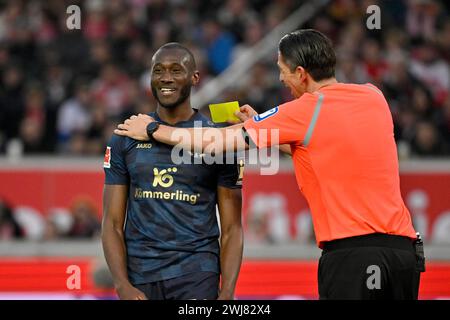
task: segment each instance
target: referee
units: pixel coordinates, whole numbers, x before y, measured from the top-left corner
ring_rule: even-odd
[[[278,66],[280,71],[280,81],[288,87],[295,99],[259,115],[248,105],[241,108],[240,119],[246,122],[222,129],[203,129],[204,133],[208,130],[220,130],[222,134],[242,132],[237,139],[227,139],[215,143],[214,149],[242,149],[255,145],[259,148],[277,145],[292,155],[298,185],[307,200],[311,210],[317,244],[323,251],[319,261],[318,282],[320,299],[417,299],[421,272],[425,269],[422,244],[413,227],[410,214],[401,198],[396,147],[393,132],[393,122],[388,105],[381,91],[371,84],[339,84],[335,78],[336,57],[330,40],[318,31],[307,29],[286,34],[279,42]],[[194,140],[194,132],[201,137],[194,129],[184,129],[186,135],[183,140],[172,138],[173,128],[161,125],[150,135],[156,140],[172,145],[182,143],[187,147],[211,147],[206,138]],[[116,129],[115,133],[147,141],[146,126],[155,121],[150,116],[134,116]]]

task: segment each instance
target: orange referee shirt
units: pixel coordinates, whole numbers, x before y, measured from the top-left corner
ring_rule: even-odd
[[[279,144],[290,144],[297,182],[311,209],[317,244],[322,247],[323,242],[349,237],[373,233],[383,233],[406,236],[415,239],[416,235],[412,223],[410,214],[401,198],[397,154],[393,131],[393,122],[388,105],[381,91],[371,84],[360,85],[337,83],[322,88],[312,94],[306,93],[301,97],[277,107],[246,121],[243,125],[254,142],[259,148]]]

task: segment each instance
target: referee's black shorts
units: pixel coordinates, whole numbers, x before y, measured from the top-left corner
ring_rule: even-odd
[[[219,281],[220,277],[219,273],[198,271],[198,272],[190,273],[176,278],[143,284],[134,285],[135,287],[143,292],[149,300],[213,300],[217,299],[219,290]]]
[[[318,276],[319,299],[417,299],[420,279],[420,273],[413,241],[406,237],[376,233],[368,235],[346,238],[324,243],[322,254],[319,261]]]

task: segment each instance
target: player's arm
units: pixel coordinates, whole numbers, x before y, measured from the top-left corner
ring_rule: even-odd
[[[221,273],[221,288],[218,300],[233,300],[235,288],[242,260],[243,246],[243,233],[241,221],[241,212],[242,200],[241,189],[234,189],[218,186],[218,204],[221,227],[221,251],[220,255]]]
[[[126,256],[126,251],[123,228],[125,220],[128,189],[128,185],[109,185],[105,184],[103,192],[103,203],[102,238],[103,251],[113,279],[116,290],[120,299],[125,300],[145,300],[147,299],[144,293],[132,286],[128,279]]]

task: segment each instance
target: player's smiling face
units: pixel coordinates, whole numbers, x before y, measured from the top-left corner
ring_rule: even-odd
[[[151,86],[152,92],[155,98],[162,107],[169,108],[174,108],[186,101],[190,94],[192,85],[195,85],[198,81],[198,72],[194,71],[189,62],[189,56],[181,50],[173,49],[164,49],[158,51],[153,58],[151,72]]]

